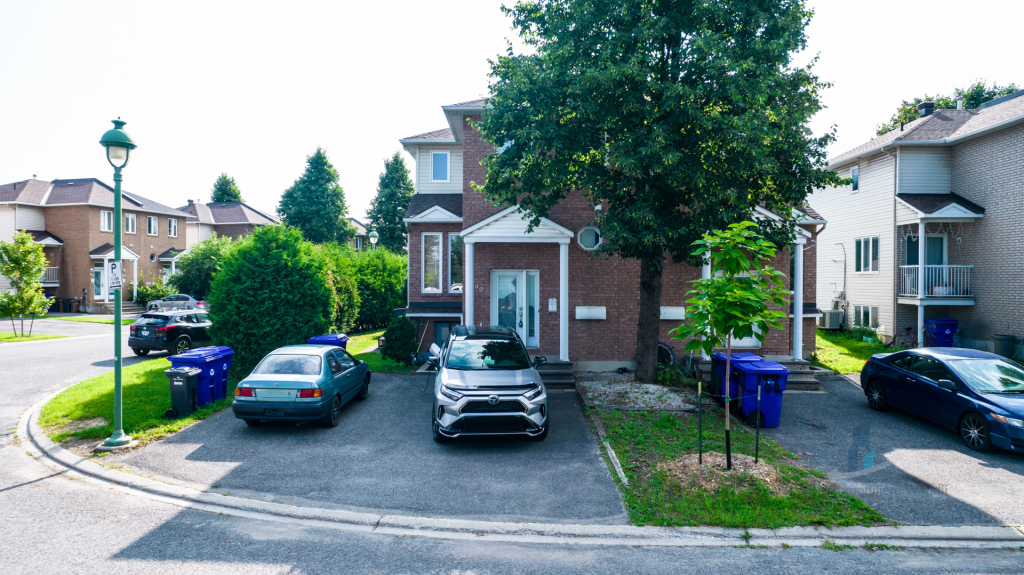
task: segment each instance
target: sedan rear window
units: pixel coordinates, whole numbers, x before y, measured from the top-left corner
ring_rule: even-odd
[[[1014,363],[1003,360],[987,359],[964,359],[962,360],[948,360],[947,365],[960,376],[969,387],[980,393],[1024,393],[1024,369]]]
[[[253,372],[255,374],[303,375],[320,375],[321,371],[321,359],[319,356],[301,355],[285,355],[269,355],[261,362]]]
[[[457,340],[452,343],[448,358],[447,368],[463,370],[498,369],[515,370],[528,369],[530,366],[528,357],[522,345],[517,340]]]
[[[139,326],[153,325],[157,326],[161,326],[166,324],[168,320],[167,316],[152,314],[144,314],[138,319],[137,319],[134,325]]]

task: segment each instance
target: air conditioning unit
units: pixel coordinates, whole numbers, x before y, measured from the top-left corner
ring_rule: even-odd
[[[824,311],[822,316],[819,320],[819,326],[821,329],[832,330],[838,330],[842,328],[845,315],[845,312],[841,310],[833,310],[829,311]]]

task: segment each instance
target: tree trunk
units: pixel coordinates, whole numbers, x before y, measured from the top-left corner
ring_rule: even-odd
[[[663,272],[662,259],[651,261],[641,259],[640,268],[640,298],[638,324],[636,356],[636,380],[642,383],[652,383],[657,367],[658,342],[660,322],[660,308]]]
[[[726,461],[726,470],[732,470],[731,459],[730,422],[731,421],[730,406],[732,398],[729,396],[725,402],[725,439]],[[731,377],[731,332],[727,336],[725,376],[725,390],[727,396],[730,385]]]

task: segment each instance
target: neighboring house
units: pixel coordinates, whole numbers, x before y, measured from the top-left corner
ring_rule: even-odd
[[[361,222],[354,218],[347,218],[349,222],[356,230],[355,236],[350,240],[350,244],[355,251],[362,251],[370,248],[370,247],[367,237],[367,229]]]
[[[1024,266],[1020,265],[1024,248],[1024,219],[1020,216],[1024,198],[1024,91],[1019,91],[972,109],[934,110],[931,102],[920,104],[921,118],[830,160],[830,168],[853,181],[849,186],[816,190],[808,201],[831,222],[819,236],[818,294],[833,296],[830,308],[846,310],[848,324],[878,325],[887,336],[900,335],[909,327],[916,330],[919,343],[924,340],[923,323],[931,318],[952,318],[960,321],[960,345],[992,351],[994,334],[1022,335],[1024,331]]]
[[[190,215],[186,223],[186,249],[215,235],[237,239],[250,233],[259,226],[279,223],[276,218],[253,208],[243,202],[219,202],[203,203],[198,201],[188,200],[188,205],[177,209]]]
[[[185,249],[184,225],[188,214],[134,194],[122,192],[123,222],[114,222],[114,189],[96,178],[45,181],[31,180],[0,185],[0,240],[9,241],[17,230],[27,230],[44,248],[49,264],[43,278],[46,293],[59,298],[77,298],[85,296],[89,311],[102,312],[112,307],[113,293],[108,287],[107,265],[113,258],[114,231],[121,231],[125,280],[130,284],[125,290],[126,298],[134,299],[134,291],[140,283],[153,283],[162,269],[161,259],[170,251]],[[9,288],[7,280],[0,275],[0,290]]]
[[[483,100],[441,107],[450,127],[399,140],[415,161],[415,192],[405,217],[409,235],[409,301],[405,314],[417,322],[421,351],[444,339],[455,324],[503,324],[518,331],[533,355],[546,355],[550,361],[570,362],[579,370],[604,370],[622,367],[634,368],[639,307],[639,262],[631,259],[590,257],[601,242],[600,232],[590,224],[597,206],[580,194],[573,194],[552,210],[530,234],[517,208],[495,208],[471,185],[484,182],[486,174],[479,161],[493,149],[470,123],[479,120],[486,107]],[[736,343],[736,349],[757,349],[761,354],[793,356],[793,335],[800,337],[795,356],[802,357],[814,349],[815,297],[815,252],[813,238],[823,219],[801,212],[795,269],[803,271],[803,281],[796,284],[805,306],[798,306],[795,320],[804,330],[792,330],[794,315],[784,321],[786,331],[772,330],[763,346],[753,337]],[[671,345],[680,359],[685,356],[682,342],[670,340],[667,332],[680,324],[691,280],[700,278],[705,270],[668,262],[664,275],[659,339]],[[782,250],[772,265],[784,271],[790,270],[791,250]],[[779,217],[761,209],[758,217]]]

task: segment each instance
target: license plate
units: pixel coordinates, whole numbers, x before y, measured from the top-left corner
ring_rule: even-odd
[[[276,409],[265,409],[265,415],[268,416],[283,416],[284,414],[284,410]]]
[[[295,390],[267,389],[258,389],[256,392],[257,397],[264,398],[290,398],[295,396]]]
[[[142,336],[147,337],[150,335],[150,331],[146,330],[141,331],[141,333]]]

